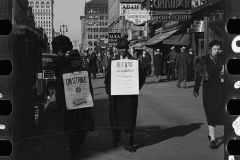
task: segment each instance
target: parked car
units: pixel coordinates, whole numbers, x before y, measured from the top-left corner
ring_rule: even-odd
[[[58,55],[54,54],[47,53],[43,53],[42,56],[42,62],[43,74],[43,78],[47,80],[48,81],[50,85],[56,85],[56,81],[58,65]]]

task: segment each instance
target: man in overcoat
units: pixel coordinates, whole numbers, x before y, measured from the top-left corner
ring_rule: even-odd
[[[145,82],[146,77],[144,75],[142,67],[141,62],[135,58],[134,59],[128,51],[129,46],[128,48],[129,42],[124,38],[119,40],[118,39],[117,47],[122,50],[120,52],[120,57],[117,57],[111,60],[110,62],[107,70],[107,74],[105,78],[105,85],[106,91],[109,96],[110,105],[109,112],[109,116],[112,128],[113,134],[113,147],[117,146],[121,139],[121,131],[125,131],[125,133],[130,133],[130,136],[128,145],[124,147],[127,150],[131,152],[135,152],[135,150],[133,146],[133,130],[135,129],[136,125],[137,112],[138,102],[138,95],[122,95],[112,96],[111,93],[111,61],[122,59],[127,59],[136,60],[138,61],[139,69],[139,89],[141,89]]]
[[[171,50],[167,56],[166,57],[168,63],[168,67],[167,80],[171,81],[170,80],[170,76],[172,81],[173,80],[175,79],[175,71],[174,71],[176,63],[176,59],[178,54],[175,50],[175,46],[173,46],[172,45]]]
[[[183,47],[179,49],[181,49],[181,53],[178,54],[176,61],[175,72],[176,70],[178,74],[177,87],[179,87],[180,89],[181,81],[183,81],[185,90],[187,88],[186,86],[186,82],[188,75],[188,67],[190,63],[190,60],[189,53],[185,52],[186,48],[183,46]]]
[[[144,70],[144,73],[146,77],[150,77],[149,67],[150,69],[151,67],[151,62],[152,60],[150,55],[149,53],[148,55],[146,50],[143,50],[143,54],[139,56],[139,60],[141,61],[143,70]]]
[[[103,56],[102,64],[103,68],[103,75],[105,78],[107,71],[107,70],[111,56],[110,58],[110,51],[106,51],[106,55]]]
[[[68,73],[72,73],[76,71],[84,71],[86,70],[82,68],[79,66],[80,54],[73,50],[69,52],[68,51],[69,57],[67,58],[69,62],[69,66],[61,71],[58,77],[59,78],[57,83],[56,92],[56,105],[60,107],[63,111],[64,115],[64,131],[67,136],[68,136],[70,152],[73,155],[79,154],[79,150],[82,146],[84,142],[87,133],[94,130],[94,122],[92,110],[92,107],[84,108],[79,109],[67,110],[66,104],[64,87],[63,78],[63,74]],[[90,72],[88,72],[89,79],[89,83],[90,91],[93,99],[93,90],[91,80]]]
[[[164,66],[164,57],[162,53],[161,51],[160,53],[160,49],[158,49],[155,51],[154,60],[154,76],[155,74],[157,78],[157,82],[158,80],[160,83],[161,79],[161,76],[163,72]]]
[[[193,67],[194,57],[195,59],[195,54],[193,53],[193,49],[190,48],[189,50],[190,62],[188,69],[188,81],[193,81],[195,76],[195,71]]]

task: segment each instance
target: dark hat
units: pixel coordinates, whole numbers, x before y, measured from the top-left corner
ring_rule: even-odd
[[[69,60],[73,60],[80,59],[80,54],[75,50],[69,50],[71,51],[67,51],[65,55],[65,57]]]
[[[213,40],[213,41],[209,43],[209,47],[211,48],[215,45],[219,45],[222,46],[222,42],[218,40]]]
[[[117,40],[117,44],[116,48],[121,49],[128,49],[129,47],[130,42],[125,38],[121,38]]]

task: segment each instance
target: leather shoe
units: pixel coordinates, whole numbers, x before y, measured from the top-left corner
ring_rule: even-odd
[[[208,134],[208,138],[210,142],[211,140],[211,138]]]
[[[212,142],[211,140],[210,147],[212,149],[216,149],[217,147],[216,141],[214,139]]]
[[[177,84],[175,85],[179,88],[181,87]]]
[[[130,145],[126,147],[124,146],[125,149],[132,153],[136,152],[136,150],[133,145]]]

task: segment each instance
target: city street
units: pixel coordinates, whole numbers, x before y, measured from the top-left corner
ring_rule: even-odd
[[[208,133],[207,123],[202,102],[202,92],[200,91],[198,99],[193,96],[193,88],[194,82],[187,82],[188,89],[176,87],[176,81],[166,82],[156,82],[156,77],[151,76],[147,79],[145,84],[140,92],[137,119],[137,127],[134,133],[134,143],[137,150],[135,153],[131,153],[123,148],[123,138],[118,147],[112,148],[112,135],[108,113],[108,97],[105,91],[104,80],[102,74],[98,74],[97,79],[92,80],[94,91],[94,105],[95,131],[88,134],[81,151],[80,155],[74,157],[69,155],[68,141],[63,132],[63,116],[61,111],[54,111],[55,103],[55,95],[52,96],[51,101],[46,109],[44,117],[42,122],[43,124],[33,136],[28,141],[23,151],[17,159],[26,160],[64,160],[71,159],[102,160],[224,160],[224,145],[222,141],[222,137],[224,133],[223,126],[217,126],[216,131],[216,136],[218,139],[219,149],[210,149],[209,145],[210,143],[207,137]],[[163,79],[167,78],[164,75]]]

